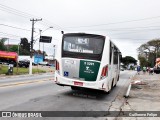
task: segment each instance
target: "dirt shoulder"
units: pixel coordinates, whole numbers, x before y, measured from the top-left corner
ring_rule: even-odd
[[[45,73],[47,73],[54,73],[55,69],[55,67],[51,66],[46,66],[38,65],[36,66],[32,66],[32,68],[33,68],[37,71],[33,74],[39,74],[44,73],[44,72],[39,71],[41,70],[45,71]],[[18,75],[16,74],[12,75],[0,74],[0,78],[5,77],[12,77],[22,75],[28,75],[29,73],[29,68],[27,68],[27,73],[22,74],[22,73]],[[7,70],[6,71],[7,73]]]
[[[146,74],[140,73],[140,75],[135,75],[131,81],[132,85],[129,96],[126,100],[123,107],[122,108],[123,111],[128,111],[134,113],[135,116],[139,116],[140,112],[137,113],[137,111],[143,111],[141,112],[145,114],[149,113],[147,112],[152,113],[156,120],[160,119],[160,118],[155,116],[158,113],[158,117],[159,115],[160,116],[160,108],[160,74],[156,74],[150,75],[147,73]],[[150,116],[142,117],[136,117],[130,116],[133,118],[128,117],[124,118],[120,118],[123,120],[133,119],[144,120],[144,119],[147,120],[153,119],[152,115]],[[157,112],[153,112],[151,111],[157,111]],[[132,114],[131,114],[129,115],[134,115]]]
[[[37,65],[38,66],[33,66],[34,69],[38,69],[43,70],[47,72],[54,72],[55,71],[55,67],[51,66],[47,66]]]

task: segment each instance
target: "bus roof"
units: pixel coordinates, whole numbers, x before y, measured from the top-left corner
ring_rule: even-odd
[[[105,39],[105,36],[96,34],[92,34],[84,33],[67,33],[63,35],[66,36],[79,36],[77,35],[84,36],[89,36],[100,37],[104,37]]]
[[[111,41],[113,45],[117,47],[117,48],[120,53],[120,50],[119,49],[111,39],[110,37],[102,35],[97,34],[83,33],[66,33],[62,35],[64,36],[62,37],[67,36],[80,36],[78,35],[83,36],[88,36],[99,37],[103,37],[106,41],[106,37],[109,41]]]

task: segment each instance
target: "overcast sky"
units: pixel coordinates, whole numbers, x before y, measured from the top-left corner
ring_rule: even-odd
[[[45,44],[44,47],[45,51],[49,54],[53,54],[53,44],[58,46],[58,42],[62,36],[60,31],[62,30],[66,33],[71,32],[79,32],[94,33],[109,36],[112,40],[119,48],[121,51],[123,56],[131,56],[137,59],[137,53],[136,49],[142,44],[152,39],[156,38],[160,38],[160,4],[160,0],[0,0],[0,38],[5,37],[9,38],[11,40],[8,42],[17,44],[20,42],[20,38],[25,37],[30,41],[31,35],[31,23],[30,19],[35,18],[36,19],[42,18],[42,21],[35,23],[35,31],[34,35],[37,40],[39,33],[39,29],[43,30],[42,35],[48,35],[53,37],[52,44]],[[36,42],[34,46],[35,49],[38,49],[38,42]],[[48,29],[51,25],[54,29]],[[42,49],[42,43],[41,45],[41,51]]]

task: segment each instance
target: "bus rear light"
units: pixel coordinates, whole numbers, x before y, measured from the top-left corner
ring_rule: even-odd
[[[103,67],[101,75],[101,79],[108,76],[108,65],[107,65]]]
[[[56,71],[59,71],[59,63],[56,59]]]

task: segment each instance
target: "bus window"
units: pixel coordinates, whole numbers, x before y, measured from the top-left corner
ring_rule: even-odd
[[[104,37],[100,36],[97,37],[93,36],[89,35],[91,36],[64,36],[63,40],[62,49],[62,57],[69,57],[78,58],[80,57],[86,59],[95,59],[93,58],[100,60],[102,55],[104,44],[104,39],[105,41]]]
[[[74,37],[65,37],[64,39],[64,43],[63,50],[66,51],[75,52],[79,53],[77,52],[84,53],[97,54],[101,54],[103,47],[103,40],[98,39],[94,38],[90,38]]]
[[[118,50],[115,46],[114,49],[114,64],[118,64]]]
[[[109,55],[110,59],[110,63],[111,65],[112,55],[112,43],[110,41],[110,57]]]

